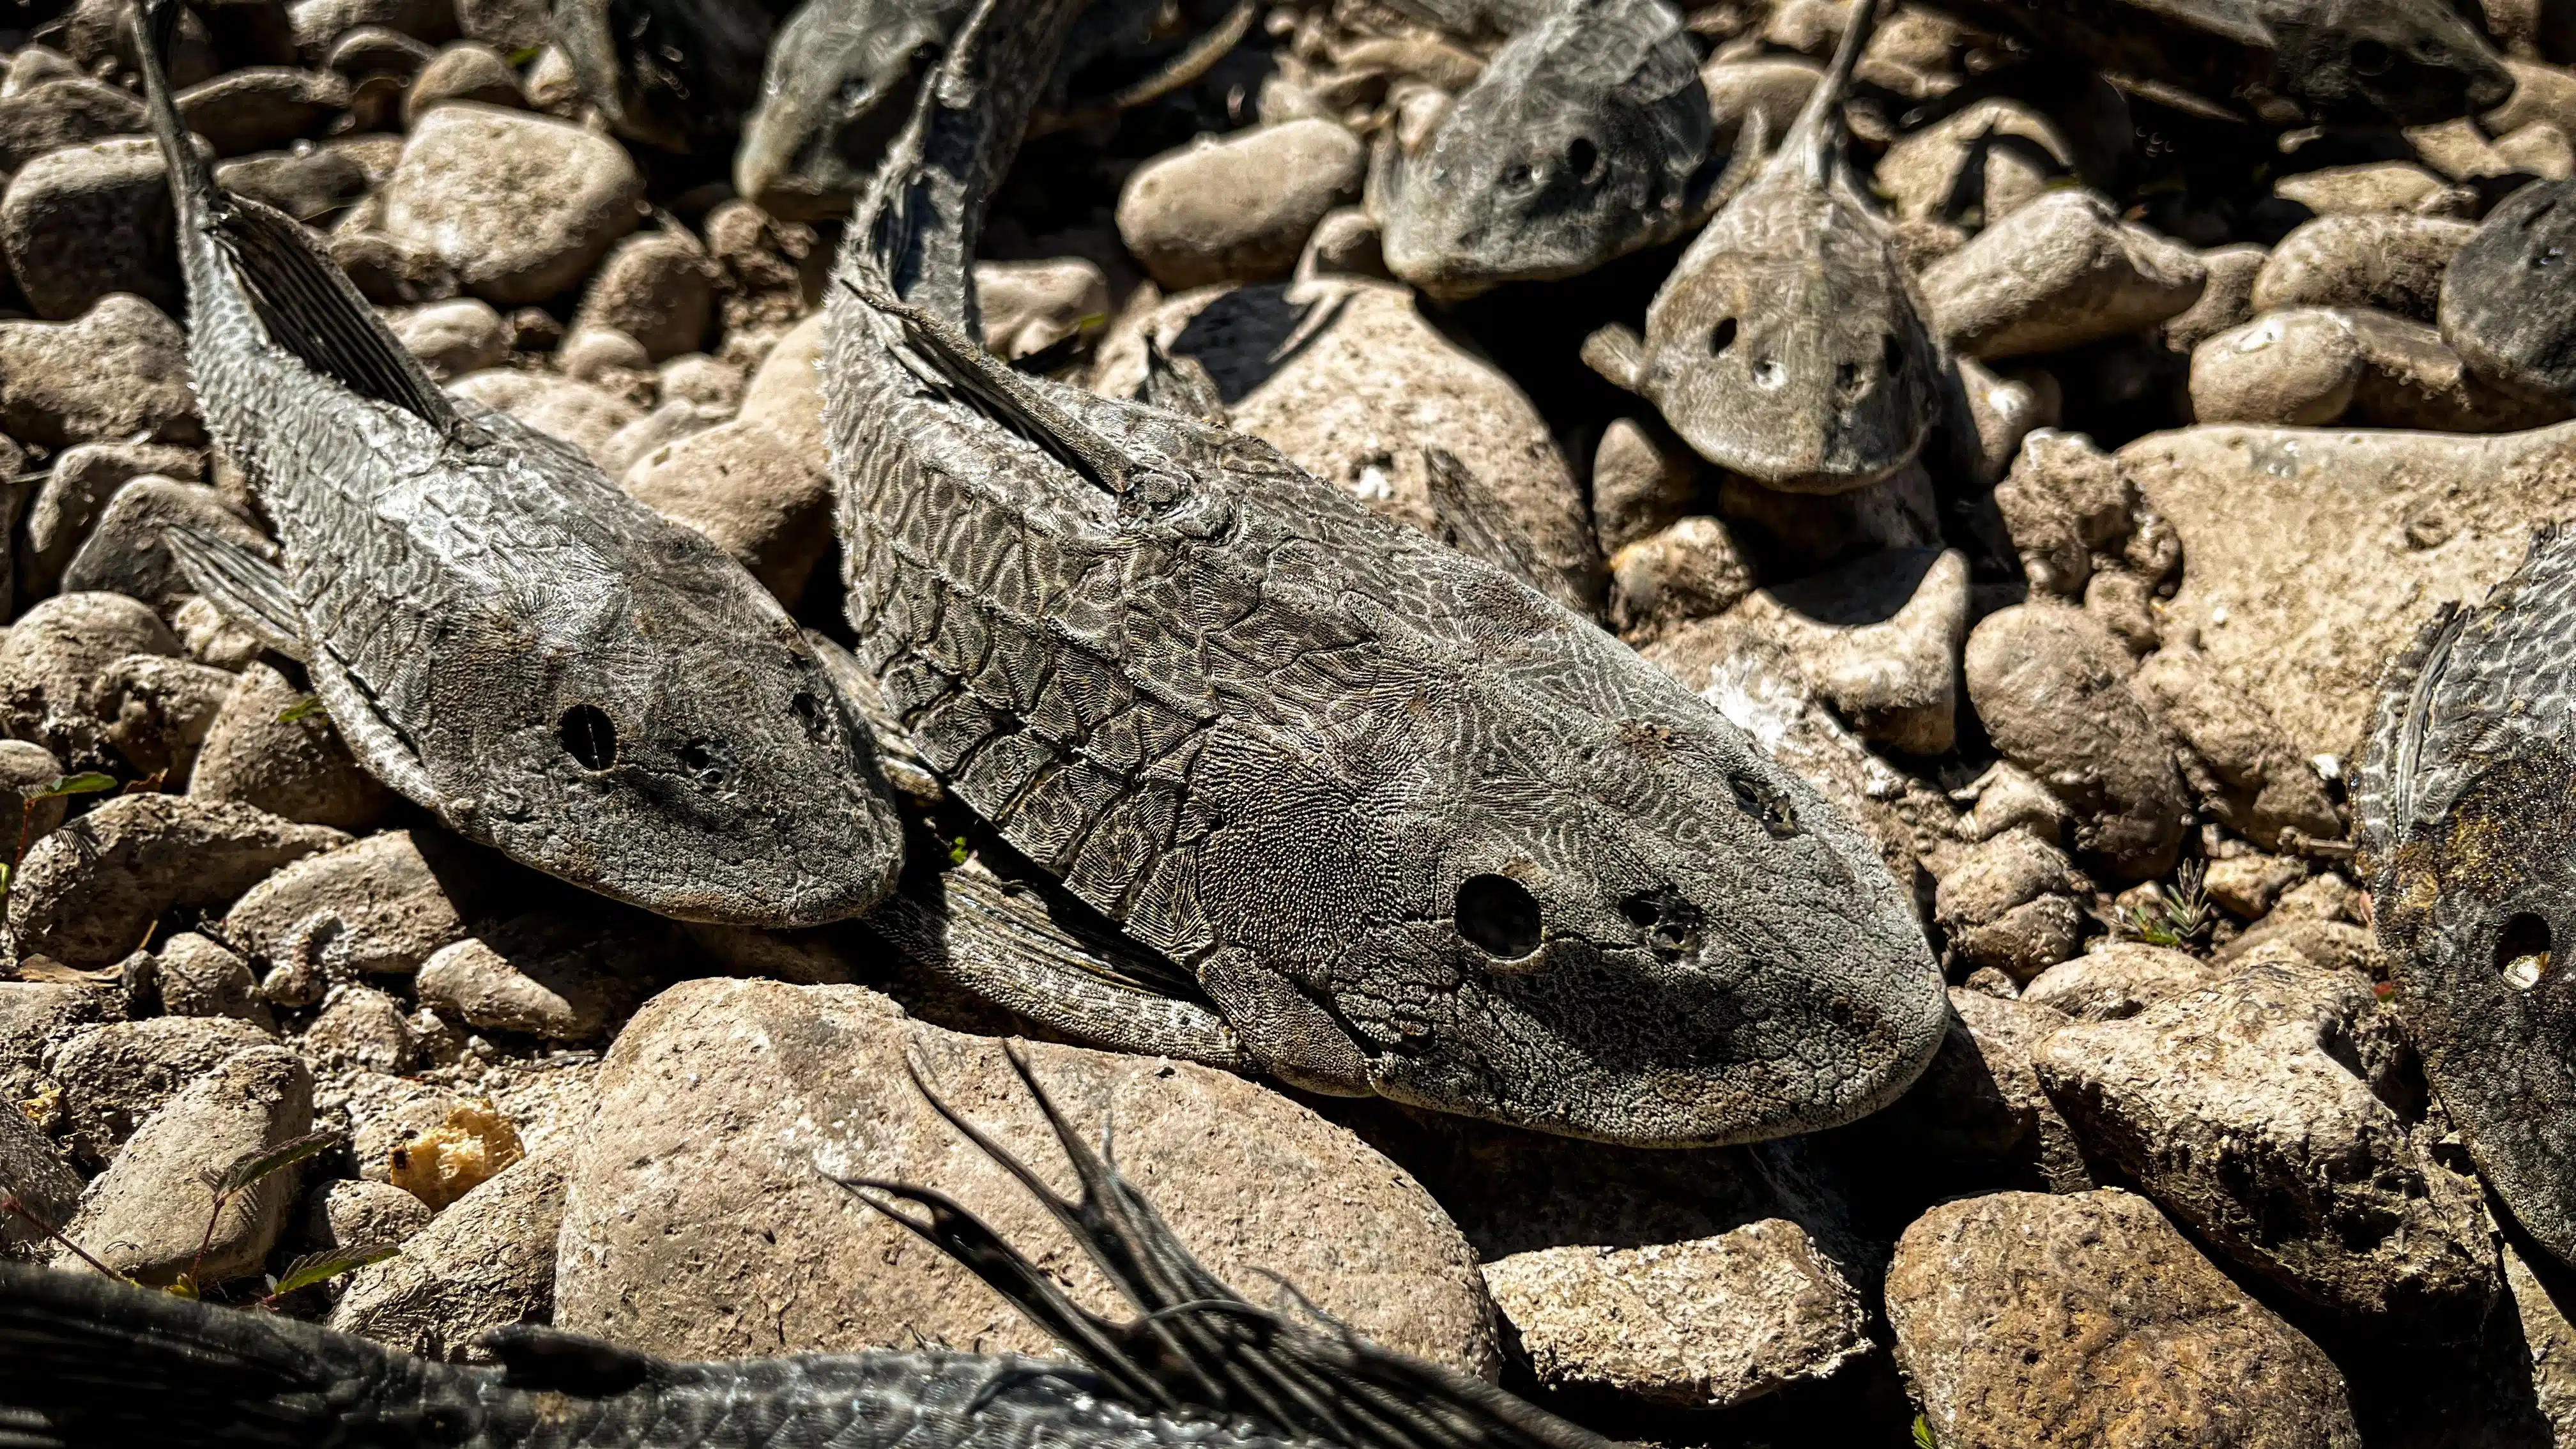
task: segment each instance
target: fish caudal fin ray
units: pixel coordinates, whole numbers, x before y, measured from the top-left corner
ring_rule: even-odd
[[[1015,1043],[1005,1047],[1010,1064],[1040,1108],[1082,1186],[1079,1202],[1064,1199],[1006,1149],[936,1096],[909,1061],[914,1083],[935,1110],[1039,1200],[1142,1316],[1114,1325],[1071,1303],[1050,1279],[952,1200],[926,1190],[879,1183],[861,1184],[932,1208],[930,1220],[899,1219],[975,1273],[1143,1407],[1254,1420],[1279,1433],[1362,1449],[1611,1449],[1611,1442],[1466,1375],[1380,1348],[1311,1308],[1295,1318],[1247,1301],[1202,1266],[1140,1191],[1086,1143],[1044,1091]]]
[[[165,538],[171,556],[192,587],[230,621],[251,632],[266,647],[301,661],[310,657],[301,633],[300,610],[282,570],[239,544],[185,523],[170,527]]]
[[[461,419],[453,403],[377,317],[341,269],[320,250],[302,224],[267,205],[229,197],[218,232],[272,342],[353,392],[404,410],[444,431],[454,431]]]

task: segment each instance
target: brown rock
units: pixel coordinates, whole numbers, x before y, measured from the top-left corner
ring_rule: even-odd
[[[464,1195],[404,1244],[403,1253],[353,1273],[328,1325],[431,1359],[479,1361],[472,1341],[490,1329],[521,1322],[545,1322],[553,1312],[556,1238],[565,1208],[564,1158],[559,1154],[525,1159]]]
[[[2367,307],[2431,322],[2435,317],[2442,273],[2452,256],[2476,233],[2473,224],[2433,217],[2384,215],[2323,216],[2294,230],[2275,247],[2257,277],[2250,301],[2257,314],[2290,307]]]
[[[236,802],[302,824],[357,830],[373,824],[393,804],[393,794],[358,765],[325,710],[303,708],[310,697],[266,664],[255,663],[246,668],[208,727],[189,785],[192,798]]]
[[[1292,121],[1168,153],[1135,170],[1122,189],[1117,210],[1118,231],[1130,250],[1163,287],[1174,291],[1229,281],[1262,282],[1287,275],[1310,232],[1328,210],[1357,198],[1366,160],[1361,141],[1335,122],[1317,119]]]
[[[244,804],[149,793],[116,797],[54,832],[29,850],[8,902],[8,924],[23,952],[46,954],[66,965],[82,969],[114,964],[133,951],[164,912],[178,906],[222,907],[277,867],[346,841],[338,830],[288,822]]]
[[[742,563],[784,603],[795,603],[830,542],[830,481],[821,468],[822,454],[799,453],[780,432],[746,417],[691,433],[638,459],[623,478],[628,491],[667,518],[702,533]]]

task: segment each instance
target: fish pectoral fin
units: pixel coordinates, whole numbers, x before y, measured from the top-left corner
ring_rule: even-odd
[[[1373,1091],[1362,1050],[1347,1030],[1297,983],[1262,963],[1241,947],[1227,947],[1217,952],[1199,967],[1201,986],[1239,1036],[1246,1052],[1266,1071],[1293,1086],[1329,1095],[1366,1096]]]
[[[453,403],[379,319],[343,271],[324,254],[303,225],[281,211],[234,196],[226,200],[217,232],[272,342],[353,392],[401,409],[448,433],[461,421]]]
[[[907,346],[893,350],[899,361],[939,392],[954,398],[985,419],[1034,444],[1103,490],[1122,496],[1131,492],[1142,469],[1114,444],[1083,424],[951,323],[896,297],[884,282],[863,267],[838,275],[842,286],[867,307],[897,322]]]
[[[1641,393],[1645,354],[1644,340],[1634,329],[1622,324],[1604,325],[1585,338],[1580,351],[1581,360],[1596,373],[1615,386],[1632,393]]]
[[[599,1397],[621,1393],[661,1377],[667,1366],[663,1360],[600,1340],[548,1327],[524,1323],[507,1325],[487,1331],[476,1339],[476,1346],[491,1354],[502,1366],[508,1387],[538,1392],[556,1392],[582,1397]]]
[[[310,658],[301,630],[301,612],[282,569],[238,543],[182,522],[167,529],[166,542],[171,556],[193,588],[230,621],[252,633],[263,646],[302,662]]]

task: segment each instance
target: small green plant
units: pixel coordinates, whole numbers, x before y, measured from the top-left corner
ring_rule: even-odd
[[[950,867],[960,867],[965,864],[971,853],[967,837],[960,835],[951,841],[948,857]]]
[[[278,723],[295,723],[324,709],[322,699],[316,694],[308,693],[301,696],[279,713],[276,719]]]
[[[1938,1449],[1937,1439],[1926,1417],[1919,1413],[1913,1419],[1911,1430],[1911,1440],[1916,1449]]]
[[[2112,924],[2116,932],[2126,938],[2168,948],[2182,949],[2204,937],[2216,919],[2204,889],[2205,865],[2198,860],[2187,862],[2177,871],[2173,885],[2151,888],[2138,900],[2115,910]]]
[[[95,771],[61,776],[22,795],[21,828],[12,858],[0,871],[0,915],[5,915],[6,906],[25,854],[31,843],[32,823],[39,802],[43,800],[115,790],[119,785],[111,775]]]

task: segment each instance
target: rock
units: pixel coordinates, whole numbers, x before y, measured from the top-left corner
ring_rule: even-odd
[[[299,150],[265,152],[222,162],[216,169],[216,180],[229,192],[268,204],[310,223],[362,201],[371,187],[371,179],[358,154],[343,145],[322,145]]]
[[[2381,671],[2444,599],[2477,599],[2520,563],[2535,523],[2576,517],[2576,428],[2563,425],[2529,433],[2484,436],[2203,428],[2151,435],[2121,450],[2116,466],[2178,534],[2188,561],[2180,587],[2165,608],[2168,629],[2192,629],[2220,678],[2249,698],[2261,700],[2300,759],[2322,754],[2356,759]]]
[[[434,252],[468,292],[502,306],[541,303],[573,286],[639,220],[643,180],[619,144],[564,121],[460,101],[441,106],[419,119],[384,194],[386,232]]]
[[[1163,154],[1137,168],[1122,188],[1115,216],[1121,239],[1159,284],[1172,291],[1231,281],[1260,282],[1288,275],[1314,225],[1332,208],[1357,199],[1367,158],[1360,140],[1331,120],[1309,119],[1267,127]]]
[[[2297,308],[2267,314],[2247,324],[2210,336],[2192,350],[2190,369],[2192,416],[2202,423],[2254,422],[2314,426],[2332,423],[2349,411],[2367,369],[2359,339],[2344,313],[2323,308]]]
[[[2536,177],[2546,181],[2566,181],[2576,176],[2576,148],[2566,127],[2552,122],[2534,122],[2497,138],[2493,149],[2505,172]]]
[[[290,8],[294,38],[300,51],[310,54],[328,47],[333,40],[358,27],[375,26],[393,30],[433,46],[456,36],[457,8],[450,0],[292,0]]]
[[[51,1131],[59,1122],[61,1089],[44,1068],[44,1060],[54,1046],[80,1028],[123,1014],[122,991],[102,985],[0,980],[0,1103],[20,1107]],[[55,1103],[53,1107],[39,1107],[46,1099]]]
[[[2008,477],[1995,490],[1994,499],[2033,589],[2067,598],[2080,598],[2091,576],[2095,553],[2116,548],[2131,529],[2135,495],[2121,466],[2081,435],[2043,429],[2030,434]]]
[[[57,1228],[70,1223],[85,1185],[80,1176],[14,1101],[0,1100],[0,1183],[6,1183],[5,1191],[15,1194],[25,1211]],[[53,1242],[16,1213],[0,1213],[0,1261],[40,1259],[51,1255]]]
[[[113,592],[165,610],[197,592],[167,550],[168,531],[175,525],[185,525],[243,547],[258,556],[273,559],[277,551],[262,532],[233,509],[214,487],[149,476],[133,480],[114,492],[89,535],[64,569],[61,585],[68,592]]]
[[[396,797],[358,765],[324,709],[298,710],[311,697],[266,664],[254,663],[244,670],[208,728],[189,786],[190,797],[210,801],[235,802],[302,824],[359,830],[380,819]]]
[[[2257,314],[2290,307],[2367,307],[2430,322],[2435,317],[2443,270],[2476,231],[2469,223],[2444,219],[2386,214],[2320,217],[2295,229],[2275,247],[2257,276],[2250,303]]]
[[[266,652],[264,645],[244,628],[226,619],[213,605],[201,597],[185,600],[172,614],[171,625],[191,659],[228,674],[235,672]],[[228,695],[231,683],[227,679],[222,691]]]
[[[744,391],[737,416],[743,421],[763,424],[778,434],[796,455],[808,458],[826,457],[828,447],[823,430],[821,394],[817,366],[823,344],[823,317],[819,312],[789,329],[754,369]]]
[[[2048,118],[2018,101],[1994,97],[1975,102],[1891,143],[1872,174],[1889,198],[1894,216],[1901,221],[1954,220],[1973,214],[1989,227],[2046,194],[2053,180],[2068,175],[2075,161],[2066,141]]]
[[[2102,198],[2087,191],[2052,192],[2021,208],[1922,272],[1921,285],[1933,330],[1963,354],[1986,360],[2054,351],[2141,331],[2187,310],[2200,298],[2207,276],[2196,255],[2139,227],[2121,222]]]
[[[832,249],[821,244],[813,227],[776,218],[739,199],[720,204],[707,214],[701,229],[719,272],[724,328],[731,333],[790,328],[813,317],[830,264]]]
[[[79,318],[112,294],[131,293],[164,309],[177,310],[181,299],[173,242],[175,222],[161,158],[154,141],[129,136],[54,150],[26,164],[0,194],[0,247],[30,308],[40,317],[55,320]]]
[[[15,815],[30,842],[40,839],[61,824],[67,809],[65,798],[58,795],[28,798],[31,793],[47,788],[64,773],[58,760],[43,747],[19,740],[0,740],[0,823]]]
[[[329,43],[325,68],[356,83],[386,77],[406,85],[439,53],[433,47],[399,31],[378,25],[366,25],[344,31]]]
[[[2552,272],[2568,268],[2576,227],[2576,180],[2527,185],[2498,205],[2452,259],[2443,275],[2437,311],[2442,338],[2477,374],[2500,385],[2538,397],[2562,400],[2576,399],[2576,302],[2565,287],[2545,283]]]
[[[327,1324],[430,1359],[473,1361],[484,1358],[472,1345],[483,1332],[515,1322],[544,1322],[554,1313],[557,1233],[565,1215],[565,1161],[561,1154],[526,1158],[463,1196],[405,1243],[403,1253],[355,1272]]]
[[[1950,750],[1954,739],[1959,655],[1968,627],[1969,574],[1966,556],[1956,551],[1920,549],[1883,553],[1747,596],[1728,616],[1740,627],[1770,633],[1788,647],[1820,697],[1863,738],[1902,753],[1934,756]]]
[[[1668,527],[1688,514],[1698,495],[1699,469],[1695,454],[1658,421],[1624,417],[1613,420],[1604,430],[1593,459],[1591,497],[1595,534],[1605,557]]]
[[[65,449],[56,459],[27,514],[25,546],[18,551],[16,563],[23,592],[39,596],[56,591],[63,571],[104,512],[115,491],[139,476],[155,475],[193,483],[204,479],[204,453],[160,444],[87,443]]]
[[[643,388],[652,361],[643,344],[619,330],[594,326],[582,328],[567,335],[556,350],[555,365],[565,376],[625,396],[639,405],[650,400]]]
[[[680,438],[637,460],[623,477],[626,490],[667,518],[702,533],[744,565],[783,602],[793,604],[831,542],[830,481],[822,470],[822,455],[798,453],[780,434],[759,422],[739,418]]]
[[[659,394],[665,406],[683,402],[715,411],[720,417],[733,415],[743,402],[748,379],[744,371],[701,353],[686,353],[666,360],[659,368]]]
[[[1822,74],[1821,67],[1802,59],[1768,55],[1737,60],[1720,54],[1702,68],[1700,73],[1715,125],[1712,152],[1731,153],[1745,125],[1758,115],[1763,123],[1763,135],[1776,144],[1806,104]]]
[[[1767,572],[1794,576],[1875,552],[1940,546],[1939,506],[1928,470],[1918,459],[1873,485],[1834,495],[1788,493],[1769,489],[1730,472],[1717,473],[1716,513],[1747,541]]]
[[[1087,325],[1099,326],[1111,311],[1109,280],[1097,264],[1075,256],[1031,261],[978,261],[974,267],[985,347],[1006,359],[1024,358],[1079,332]]]
[[[1999,761],[1962,792],[1954,792],[1954,798],[1972,798],[1972,808],[1959,822],[1958,833],[1962,839],[1972,842],[1986,841],[2005,831],[2018,829],[2052,845],[2062,844],[2070,814],[2065,805],[2038,780],[2009,763]]]
[[[244,804],[142,792],[116,797],[52,833],[30,848],[8,902],[8,924],[23,953],[42,953],[78,970],[118,963],[135,948],[165,911],[182,906],[224,906],[277,867],[346,841],[336,829],[287,822]]]
[[[2026,381],[2001,377],[1970,358],[1958,358],[1953,365],[1960,399],[1965,403],[1976,449],[1972,465],[1979,483],[1990,485],[2004,477],[2030,431],[2053,424],[2054,413],[2043,405],[2038,389]]]
[[[2363,310],[2349,315],[2360,342],[2365,367],[2349,420],[2365,425],[2453,432],[2507,432],[2542,426],[2567,419],[2570,409],[2567,399],[2545,399],[2501,389],[2473,374],[2430,324]]]
[[[1789,1387],[1827,1380],[1873,1353],[1864,1304],[1842,1273],[1795,1222],[1770,1217],[1713,1237],[1636,1247],[1568,1246],[1515,1254],[1485,1265],[1484,1278],[1502,1316],[1510,1323],[1540,1385],[1554,1391],[1607,1391],[1685,1410],[1728,1408]]]
[[[176,101],[187,129],[211,144],[218,156],[237,156],[275,147],[318,130],[350,103],[349,86],[335,75],[274,66],[257,66],[228,72],[178,93]]]
[[[143,105],[133,93],[75,72],[15,91],[0,100],[0,174],[16,172],[49,152],[146,130]]]
[[[104,734],[91,706],[91,687],[102,670],[130,655],[176,656],[178,641],[147,605],[116,593],[74,593],[43,600],[27,610],[0,640],[0,727],[13,737],[43,744],[63,760],[75,764],[103,763]]]
[[[362,207],[332,233],[327,251],[368,300],[384,307],[445,300],[457,295],[458,283],[439,256],[427,247],[395,239],[373,230],[350,229],[347,221],[365,214]]]
[[[1945,1449],[2011,1449],[2041,1443],[2121,1445],[2160,1442],[2265,1446],[2269,1449],[2360,1449],[2342,1375],[2317,1347],[2230,1282],[2142,1198],[2107,1189],[2065,1196],[2010,1191],[1941,1204],[1909,1226],[1897,1247],[1885,1294],[1897,1352],[1932,1434]]]
[[[494,368],[465,375],[449,386],[448,391],[467,401],[508,413],[528,425],[579,448],[596,459],[616,433],[642,416],[635,406],[612,392],[574,379],[509,368]]]
[[[545,0],[454,0],[456,26],[467,39],[481,42],[504,55],[543,46],[552,36]]]
[[[2419,215],[2448,215],[2471,195],[2421,165],[2399,161],[2382,161],[2343,166],[2326,167],[2281,178],[2273,186],[2273,194],[2315,215],[2360,215],[2378,213],[2411,213]]]
[[[668,447],[729,420],[732,408],[713,408],[695,401],[674,398],[616,432],[601,447],[595,459],[610,477],[631,482],[640,462]]]
[[[1506,374],[1452,344],[1421,316],[1406,288],[1333,278],[1297,287],[1267,286],[1196,292],[1173,298],[1104,345],[1092,386],[1108,396],[1130,397],[1143,374],[1143,333],[1150,328],[1167,352],[1205,365],[1227,404],[1234,427],[1263,438],[1315,477],[1352,493],[1370,507],[1437,534],[1424,449],[1438,447],[1458,460],[1479,510],[1506,522],[1535,566],[1563,583],[1560,592],[1597,608],[1606,580],[1580,490],[1536,407]],[[1316,329],[1283,355],[1281,346],[1307,322]]]
[[[267,1006],[257,995],[257,982],[245,960],[229,948],[195,932],[181,932],[164,941],[153,956],[153,980],[157,988],[162,1011],[169,1016],[238,1018],[273,1034],[276,1025]]]
[[[2153,585],[2128,570],[2113,568],[2095,572],[2087,583],[2083,598],[2083,610],[2098,622],[2134,656],[2144,656],[2159,647],[2161,630],[2155,615]]]
[[[223,918],[219,934],[266,976],[309,983],[310,997],[298,1006],[320,999],[322,981],[412,974],[439,949],[466,937],[459,901],[470,897],[469,864],[444,837],[394,829],[293,862],[242,894]]]
[[[1963,671],[1970,698],[2003,756],[2049,785],[2076,813],[2072,846],[2115,880],[2157,879],[2173,869],[2189,805],[2163,732],[2128,685],[2130,655],[2097,621],[2079,610],[2029,603],[1988,615],[1968,638]]]
[[[614,329],[636,339],[651,363],[696,350],[704,339],[713,314],[716,268],[701,245],[685,232],[659,231],[627,238],[609,253],[585,292],[573,331],[597,327]]]
[[[2004,1183],[2042,1185],[2059,1192],[2084,1191],[2094,1184],[2070,1129],[2041,1089],[2031,1063],[2032,1046],[2068,1023],[2054,1010],[1964,987],[1951,988],[1952,1021],[1931,1065],[1897,1102],[1853,1132],[1856,1150],[1885,1169],[1889,1164],[1939,1191]]]
[[[2017,983],[2025,983],[2074,954],[2083,932],[2084,914],[2073,894],[2081,882],[2062,852],[2024,831],[2005,831],[1963,853],[1949,867],[1935,896],[1935,916],[1949,936],[1952,954],[1971,969],[1996,968]]]
[[[2436,1162],[2389,1099],[2403,1093],[2407,1048],[2363,978],[2314,966],[2276,948],[2246,957],[2234,973],[2200,990],[2168,998],[2125,1020],[2074,1025],[2041,1043],[2034,1058],[2043,1085],[2084,1141],[2217,1250],[2311,1303],[2380,1331],[2454,1342],[2474,1333],[2495,1298],[2497,1279],[2476,1183]]]
[[[2203,987],[2219,975],[2205,963],[2183,951],[2134,942],[2097,943],[2096,949],[2048,968],[2024,987],[2021,999],[2027,1004],[2049,1007],[2079,1021],[2127,1020],[2160,1001]]]
[[[1641,647],[1697,621],[1723,615],[1753,590],[1755,571],[1724,522],[1704,515],[1685,517],[1657,532],[1627,544],[1610,559],[1612,583],[1610,621],[1621,638]]]
[[[954,1267],[896,1247],[898,1231],[817,1173],[891,1174],[948,1192],[1098,1310],[1108,1309],[1103,1286],[1022,1191],[935,1117],[903,1078],[902,1053],[917,1050],[945,1099],[1033,1161],[1054,1165],[1033,1105],[1004,1068],[996,1045],[911,1021],[867,989],[713,979],[684,982],[652,1000],[622,1032],[601,1069],[599,1111],[574,1152],[557,1282],[556,1326],[679,1357],[775,1354],[788,1345],[829,1352],[923,1335],[993,1351],[1040,1347],[1041,1337]],[[1032,1043],[1035,1072],[1087,1135],[1105,1111],[1117,1123],[1120,1166],[1218,1279],[1252,1285],[1256,1266],[1292,1281],[1326,1311],[1386,1346],[1486,1376],[1497,1367],[1485,1291],[1468,1245],[1426,1192],[1354,1137],[1275,1093],[1214,1069]]]
[[[387,1184],[358,1179],[341,1179],[319,1184],[306,1198],[301,1235],[310,1250],[321,1251],[403,1243],[429,1226],[435,1214],[416,1196]]]
[[[66,447],[76,443],[143,436],[167,442],[194,443],[203,437],[188,379],[184,334],[165,314],[140,297],[117,294],[102,297],[73,323],[0,322],[0,433],[42,447]]]
[[[418,1054],[404,1008],[385,992],[363,985],[343,982],[328,989],[319,1012],[302,1032],[298,1043],[306,1056],[320,1064],[398,1074],[411,1068]]]
[[[481,940],[469,937],[437,950],[419,969],[417,987],[422,1004],[482,1029],[512,1031],[560,1041],[581,1042],[600,1036],[611,1022],[633,1008],[633,994],[618,978],[600,973],[577,957],[545,954],[506,957]]]
[[[506,322],[491,305],[476,298],[460,298],[422,307],[395,325],[396,334],[406,349],[428,366],[434,378],[449,379],[499,366],[507,359],[511,340]]]
[[[1343,275],[1379,281],[1396,281],[1384,258],[1382,229],[1364,207],[1344,206],[1328,211],[1316,224],[1295,267],[1295,275],[1302,278],[1324,275]]]
[[[94,1169],[106,1166],[145,1121],[189,1084],[241,1050],[273,1045],[271,1036],[249,1022],[229,1017],[162,1017],[130,1022],[112,1022],[73,1031],[57,1038],[44,1054],[43,1070],[61,1086],[61,1138],[74,1160]]]
[[[2229,245],[2205,250],[2199,255],[2207,279],[2199,300],[2185,311],[2165,321],[2159,331],[2167,349],[2190,354],[2205,340],[2248,321],[2253,315],[2251,300],[2253,285],[2268,254],[2261,246]]]
[[[2281,849],[2287,831],[2311,840],[2336,840],[2344,834],[2343,822],[2316,771],[2255,699],[2228,684],[2209,656],[2196,649],[2176,647],[2160,650],[2142,665],[2132,682],[2133,691],[2183,746],[2178,756],[2184,775],[2212,819],[2267,849]]]
[[[2229,969],[2264,947],[2284,947],[2319,968],[2348,972],[2371,982],[2388,979],[2387,961],[2368,930],[2340,922],[2285,917],[2259,922],[2211,954],[2213,965]]]
[[[314,1082],[303,1060],[284,1048],[264,1046],[236,1053],[189,1083],[143,1123],[88,1191],[67,1235],[85,1251],[112,1269],[145,1283],[170,1283],[184,1276],[199,1286],[212,1286],[256,1271],[278,1239],[296,1194],[296,1169],[287,1169],[225,1199],[217,1212],[211,1183],[238,1160],[282,1145],[312,1130]]]
[[[517,74],[506,59],[491,47],[469,41],[452,44],[441,50],[416,74],[403,100],[404,124],[416,128],[421,117],[435,106],[451,102],[467,102],[508,109],[523,108],[525,100]]]
[[[2255,920],[2267,914],[2282,893],[2305,877],[2307,868],[2302,861],[2276,856],[2250,853],[2211,862],[2205,873],[2203,887],[2210,901],[2242,920]]]
[[[2537,1409],[2551,1428],[2554,1444],[2576,1443],[2576,1325],[2572,1327],[2564,1309],[2524,1256],[2509,1241],[2500,1245],[2504,1285],[2510,1294],[2529,1359],[2530,1385]]]

